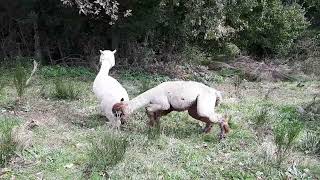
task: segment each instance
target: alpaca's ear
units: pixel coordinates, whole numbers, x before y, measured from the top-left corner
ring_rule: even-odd
[[[115,50],[111,52],[114,54],[118,51],[115,49]]]
[[[102,55],[103,53],[103,51],[101,50],[99,50]]]

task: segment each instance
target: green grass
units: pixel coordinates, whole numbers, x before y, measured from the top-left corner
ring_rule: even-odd
[[[78,67],[72,67],[54,66],[45,66],[41,68],[40,73],[44,78],[59,78],[63,77],[64,78],[85,78],[92,79],[95,77],[95,73],[94,73],[90,70],[86,68]]]
[[[108,168],[110,168],[115,165],[123,159],[128,145],[127,137],[124,136],[116,132],[109,131],[109,132],[104,129],[102,130],[96,130],[99,132],[93,136],[89,136],[89,141],[91,145],[91,147],[88,151],[88,163],[87,167],[90,168],[87,170],[94,172],[100,172],[104,173],[107,172]]]
[[[18,154],[15,164],[8,164],[4,167],[10,170],[4,175],[4,179],[35,179],[39,178],[48,179],[101,179],[105,178],[116,179],[255,179],[284,179],[288,178],[299,179],[314,179],[319,178],[320,162],[317,152],[317,128],[320,121],[312,120],[304,121],[296,112],[296,107],[306,104],[312,100],[312,92],[317,89],[316,82],[306,82],[306,87],[292,88],[295,84],[290,82],[264,83],[264,86],[278,86],[279,89],[270,94],[268,101],[263,100],[264,95],[260,88],[260,84],[243,82],[247,89],[239,88],[244,97],[234,100],[232,80],[226,77],[222,83],[214,86],[225,92],[223,104],[215,109],[221,113],[227,113],[231,118],[230,123],[231,131],[223,141],[218,140],[219,127],[215,124],[210,134],[201,134],[203,125],[183,112],[175,112],[161,118],[159,127],[148,128],[147,123],[148,119],[143,108],[128,119],[128,124],[122,127],[120,132],[116,133],[108,128],[105,118],[100,116],[98,104],[91,89],[93,80],[84,75],[84,80],[76,75],[67,75],[59,72],[59,67],[52,67],[57,69],[59,75],[49,75],[42,72],[35,76],[35,80],[26,91],[24,95],[26,103],[30,106],[30,110],[26,112],[18,112],[18,116],[25,122],[34,119],[39,126],[31,130],[33,134],[32,139],[33,145]],[[277,145],[274,140],[276,127],[280,123],[289,121],[293,119],[303,124],[303,128],[290,147],[290,156],[283,160],[280,166],[275,163],[277,159],[276,153]],[[140,92],[163,81],[169,80],[169,77],[150,75],[142,72],[116,71],[115,77],[125,86],[132,98]],[[81,96],[72,101],[57,101],[51,97],[50,91],[55,89],[54,83],[55,79],[63,79],[64,83],[77,85],[77,89],[81,90]],[[3,91],[7,98],[12,99],[16,94],[13,84],[8,84]],[[284,143],[289,141],[291,126],[287,125]],[[14,116],[7,108],[3,114]],[[12,76],[4,74],[8,78]],[[42,96],[44,90],[46,95]]]
[[[1,116],[0,117],[0,167],[4,167],[8,162],[13,155],[16,148],[16,144],[13,140],[12,135],[12,128],[18,124],[18,120]]]
[[[66,82],[60,79],[59,79],[55,81],[55,88],[53,93],[52,96],[58,99],[68,99],[73,100],[78,99],[80,95],[80,91],[78,87],[72,82]]]

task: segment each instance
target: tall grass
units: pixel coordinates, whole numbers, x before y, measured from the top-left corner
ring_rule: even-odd
[[[315,131],[310,131],[306,132],[306,133],[300,142],[299,146],[300,150],[304,151],[304,153],[310,154],[314,154],[320,156],[320,130],[317,131],[319,132]]]
[[[90,167],[91,171],[98,172],[105,172],[109,166],[110,167],[111,167],[115,165],[122,160],[126,151],[126,149],[128,145],[127,137],[124,136],[115,132],[105,132],[105,130],[101,131],[98,130],[98,132],[94,137],[90,137],[89,141],[92,145],[90,149],[89,150],[88,156],[89,158],[88,163],[88,167]]]
[[[277,149],[276,151],[277,163],[280,166],[283,161],[288,157],[290,156],[292,147],[294,146],[299,135],[303,128],[303,126],[301,122],[300,122],[298,118],[299,116],[295,109],[288,107],[290,108],[283,108],[280,117],[279,121],[276,125],[274,129],[274,139]]]
[[[24,93],[26,88],[27,74],[25,68],[18,62],[14,71],[14,78],[13,80],[16,91],[19,98],[21,99]]]
[[[61,80],[56,80],[55,83],[55,90],[53,94],[53,96],[59,99],[69,99],[73,100],[78,99],[78,98],[80,94],[80,90],[76,87],[76,85],[70,82],[65,82]]]
[[[14,126],[18,124],[19,123],[15,120],[3,117],[0,117],[0,167],[4,167],[8,162],[8,161],[12,155],[13,155],[16,148],[16,143],[13,141],[12,136],[12,130]]]

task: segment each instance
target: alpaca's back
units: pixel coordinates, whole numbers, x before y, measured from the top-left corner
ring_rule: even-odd
[[[113,103],[113,99],[117,100],[118,103],[121,99],[122,98],[127,101],[129,100],[129,97],[127,92],[123,87],[117,80],[110,76],[103,76],[103,77],[98,74],[93,84],[93,91],[98,99],[100,101],[104,100],[105,101],[109,101],[107,102]]]

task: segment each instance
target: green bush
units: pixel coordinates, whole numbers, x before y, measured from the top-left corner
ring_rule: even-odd
[[[220,52],[233,56],[239,53],[239,47],[247,51],[252,54],[264,55],[269,54],[280,54],[287,53],[294,41],[309,25],[305,17],[305,10],[299,5],[294,3],[290,4],[283,4],[281,0],[264,1],[252,0],[218,1],[202,1],[193,0],[187,1],[183,4],[187,10],[185,14],[184,25],[186,34],[188,35],[188,39],[216,54]]]
[[[89,141],[92,145],[89,151],[88,157],[89,157],[88,167],[90,167],[92,172],[93,171],[98,172],[104,171],[109,167],[111,167],[115,165],[122,160],[126,151],[126,149],[128,145],[127,137],[124,136],[120,134],[117,134],[117,132],[106,132],[105,130],[101,131],[98,130],[98,132],[95,136],[91,137],[90,137]]]
[[[68,82],[61,80],[56,80],[55,83],[55,90],[53,94],[54,97],[60,99],[69,99],[73,100],[78,99],[79,95],[80,95],[80,91],[74,83]]]
[[[16,120],[11,119],[3,117],[0,117],[0,167],[4,167],[8,162],[8,161],[12,155],[13,155],[16,148],[16,144],[13,142],[12,135],[12,130],[14,126],[18,124]]]
[[[295,39],[306,29],[309,24],[304,16],[305,13],[303,8],[297,4],[287,5],[283,5],[281,0],[275,0],[271,1],[256,1],[255,4],[256,4],[246,16],[247,27],[240,31],[239,42],[246,49],[251,53],[260,55],[271,54],[280,54],[282,55],[287,53],[292,45]]]
[[[231,58],[235,58],[236,56],[240,55],[241,51],[238,46],[232,43],[226,43],[224,49],[224,53],[227,57]]]

